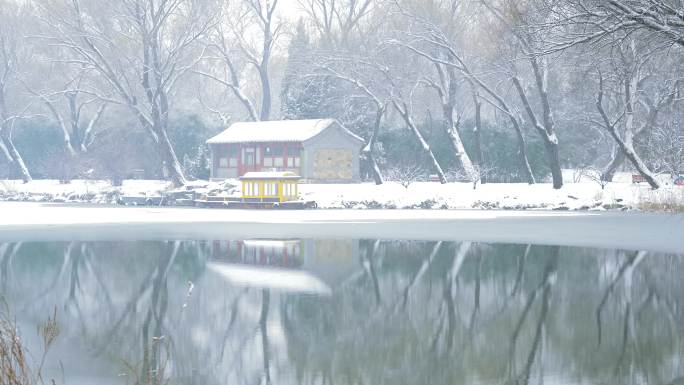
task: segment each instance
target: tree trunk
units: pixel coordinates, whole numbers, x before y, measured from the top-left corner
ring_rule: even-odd
[[[266,15],[260,17],[264,22],[263,29],[264,39],[263,44],[261,61],[258,65],[262,94],[262,98],[260,118],[261,121],[266,121],[270,119],[270,114],[272,101],[269,71],[269,65],[272,46],[275,39],[271,30],[272,14],[273,9],[269,9],[268,1],[267,4]]]
[[[475,110],[475,122],[473,130],[474,135],[475,155],[475,162],[478,168],[480,179],[480,183],[484,184],[487,183],[487,173],[484,166],[484,160],[482,148],[481,137],[482,124],[481,117],[481,110],[482,104],[478,97],[478,96],[475,92],[473,95]]]
[[[262,67],[259,68],[259,72],[260,76],[262,92],[262,100],[260,118],[261,121],[267,121],[270,119],[271,101],[271,96],[270,81],[268,71],[268,62],[262,64]]]
[[[455,70],[450,67],[446,69],[446,90],[439,92],[442,100],[442,106],[445,122],[445,128],[451,142],[456,160],[459,162],[469,182],[476,183],[480,179],[479,175],[466,151],[458,130],[459,120],[455,112],[455,107],[458,96],[458,84],[456,80]],[[440,78],[444,79],[444,73],[439,66],[438,71]]]
[[[12,159],[9,153],[9,152],[4,145],[1,139],[0,142],[0,152],[7,161],[8,163],[12,163]]]
[[[519,153],[520,159],[520,171],[522,176],[526,179],[528,184],[534,184],[535,180],[528,160],[525,140],[517,118],[513,114],[511,109],[502,97],[469,70],[464,62],[459,57],[455,57],[461,66],[461,71],[467,75],[469,80],[481,87],[484,91],[495,99],[499,104],[490,103],[507,115],[516,132],[516,136],[518,140]]]
[[[446,130],[452,145],[455,152],[455,156],[464,171],[465,175],[470,182],[476,183],[479,179],[479,175],[466,151],[459,133],[456,120],[453,117],[453,108],[445,105],[444,110],[446,121]]]
[[[25,184],[33,180],[24,162],[22,157],[14,145],[12,138],[12,132],[13,124],[8,116],[5,94],[5,87],[4,83],[0,82],[0,142],[4,155],[8,157],[10,164],[10,170],[14,169],[13,171],[18,175],[20,175]]]
[[[624,139],[620,137],[615,127],[616,123],[611,123],[610,119],[603,107],[603,78],[599,74],[599,89],[596,104],[596,106],[604,122],[604,126],[616,142],[621,151],[627,159],[629,159],[638,172],[642,175],[653,189],[658,189],[660,186],[654,174],[648,168],[641,158],[634,149],[633,143],[634,139],[633,126],[633,108],[631,104],[632,99],[630,99],[631,92],[629,82],[626,82],[626,89],[625,93],[626,97],[626,126]]]
[[[383,177],[378,165],[372,153],[364,149],[362,152],[364,159],[368,166],[371,175],[376,185],[380,185],[384,183]]]
[[[624,142],[617,134],[613,126],[613,129],[609,131],[618,144],[627,159],[629,159],[635,168],[644,178],[653,189],[659,189],[660,185],[655,176],[648,168],[639,155],[635,152],[632,141],[632,135],[626,135]]]
[[[531,121],[532,125],[542,138],[544,142],[547,158],[547,164],[551,171],[553,186],[554,189],[560,189],[563,184],[562,174],[558,150],[558,139],[555,133],[546,91],[545,88],[545,81],[540,73],[535,60],[532,60],[537,86],[542,100],[544,125],[539,122],[530,102],[520,81],[516,76],[512,77],[512,81],[518,93],[524,107]]]
[[[5,127],[6,128],[0,128],[0,138],[5,149],[10,158],[12,166],[25,183],[31,182],[32,178],[29,171],[26,166],[22,157],[14,145],[11,136],[9,128]]]
[[[552,176],[553,188],[558,189],[562,188],[563,184],[562,170],[561,170],[559,154],[559,147],[556,141],[549,140],[545,140],[545,145],[549,166],[551,170]]]
[[[362,151],[362,155],[366,161],[376,185],[380,185],[384,183],[382,175],[376,160],[373,154],[373,148],[378,135],[382,119],[386,109],[385,106],[379,105],[376,113],[376,117],[373,130],[370,137],[367,142]]]
[[[527,154],[526,143],[523,133],[517,121],[514,117],[510,116],[510,119],[514,126],[515,131],[518,144],[518,154],[520,158],[520,169],[522,173],[522,177],[531,185],[536,183],[534,176],[531,169]]]
[[[608,164],[604,170],[601,175],[601,180],[608,182],[612,182],[616,173],[618,168],[623,164],[626,158],[624,153],[618,145],[616,145],[613,150],[610,162]]]
[[[545,65],[540,65],[536,60],[532,60],[537,87],[542,107],[542,120],[544,125],[543,136],[545,141],[549,165],[551,169],[553,184],[553,189],[560,189],[563,185],[563,179],[560,161],[558,137],[555,132],[555,124],[552,115],[547,88],[547,78],[548,72]]]
[[[182,168],[178,160],[175,152],[167,134],[166,129],[158,129],[158,149],[159,151],[165,166],[174,185],[177,187],[184,185],[186,181]]]
[[[400,114],[409,128],[416,138],[424,151],[429,158],[432,165],[441,183],[446,185],[447,180],[442,168],[434,155],[430,146],[425,140],[412,119],[407,105],[403,102],[403,106],[399,105],[396,101],[392,101],[395,108]]]

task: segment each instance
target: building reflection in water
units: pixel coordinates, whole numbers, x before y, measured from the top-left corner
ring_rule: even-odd
[[[210,242],[211,258],[207,264],[208,270],[219,274],[233,284],[249,287],[264,288],[304,293],[327,295],[332,294],[332,289],[358,268],[359,240],[248,239],[246,240],[214,241]]]

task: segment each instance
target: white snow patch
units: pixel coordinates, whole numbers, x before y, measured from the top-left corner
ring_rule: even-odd
[[[69,183],[62,183],[58,180],[34,180],[28,183],[24,183],[20,180],[2,180],[0,184],[0,200],[46,201],[63,202],[115,203],[115,197],[121,195],[136,196],[147,196],[158,195],[171,188],[172,184],[168,181],[152,180],[124,180],[121,186],[113,186],[110,181],[100,180],[73,180]]]
[[[441,184],[434,182],[416,182],[405,188],[397,183],[389,182],[382,185],[368,183],[344,185],[324,184],[304,184],[299,187],[304,199],[315,200],[321,208],[436,208],[462,209],[477,208],[492,209],[496,208],[507,209],[601,209],[605,206],[617,205],[624,206],[635,204],[640,196],[649,191],[649,186],[623,183],[610,183],[603,189],[595,182],[569,183],[559,190],[555,190],[548,184],[505,184],[497,183],[478,185],[476,189],[469,183],[453,183]]]

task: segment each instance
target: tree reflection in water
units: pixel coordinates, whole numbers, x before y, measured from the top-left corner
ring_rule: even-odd
[[[682,338],[684,330],[684,256],[549,246],[440,242],[308,240],[231,241],[12,243],[0,244],[0,288],[26,334],[56,306],[60,314],[61,336],[44,372],[59,373],[64,362],[65,384],[91,383],[94,378],[112,383],[253,384],[326,384],[613,383],[668,384],[684,377]],[[207,264],[250,267],[250,287],[207,268]],[[315,286],[260,282],[261,272],[267,277],[310,280]]]

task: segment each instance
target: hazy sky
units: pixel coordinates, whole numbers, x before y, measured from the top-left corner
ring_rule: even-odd
[[[299,4],[298,0],[279,0],[277,7],[279,8],[280,15],[285,18],[295,21],[302,15],[304,14],[304,12]]]

